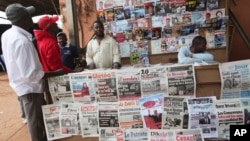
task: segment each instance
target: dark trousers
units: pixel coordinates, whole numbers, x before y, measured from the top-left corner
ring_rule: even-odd
[[[25,114],[29,131],[32,141],[45,141],[47,140],[46,135],[44,123],[43,118],[42,109],[42,105],[44,105],[45,104],[44,95],[39,93],[30,93],[19,97],[23,103]]]
[[[22,100],[19,96],[18,99],[21,111],[21,118],[26,119],[24,108],[24,105]]]

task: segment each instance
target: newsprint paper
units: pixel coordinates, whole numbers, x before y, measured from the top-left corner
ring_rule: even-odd
[[[111,102],[113,103],[109,102],[110,103],[106,102],[102,102],[98,103],[98,111],[99,123],[99,127],[119,127],[118,114],[118,106],[116,102]]]
[[[168,92],[169,96],[180,96],[195,97],[196,85],[196,83],[194,75],[194,67],[191,65],[176,65],[174,66],[169,66],[167,67],[168,73],[167,71],[168,79]]]
[[[124,141],[124,130],[120,128],[116,127],[113,127],[109,128],[99,128],[99,134],[100,132],[99,141]]]
[[[80,121],[81,133],[83,138],[88,137],[99,137],[99,128],[98,119],[98,105],[96,104],[82,104],[80,107]]]
[[[143,128],[143,123],[142,118],[140,112],[140,108],[139,101],[133,100],[129,101],[120,101],[118,102],[119,116],[120,127],[125,129],[138,128]]]
[[[223,63],[220,64],[220,72],[222,85],[221,90],[221,99],[237,98],[241,98],[250,97],[250,72],[249,74],[250,68],[250,60],[241,60],[243,61],[238,61]]]
[[[48,79],[49,91],[50,91],[53,103],[69,102],[73,102],[73,98],[71,92],[69,76],[67,75],[60,75],[62,76],[49,77]]]
[[[92,73],[88,72],[82,72],[80,73],[74,73],[70,74],[71,89],[74,101],[74,102],[85,103],[85,104],[94,103],[95,101],[95,96],[94,85],[92,77]]]
[[[215,102],[215,106],[218,122],[217,121],[218,127],[218,132],[219,138],[223,138],[228,139],[230,138],[230,125],[244,124],[244,111],[240,104],[240,100],[238,99],[220,99]]]
[[[60,104],[52,104],[50,105],[43,105],[42,107],[44,122],[46,131],[47,139],[50,140],[54,140],[67,137],[69,137],[72,135],[63,135],[61,134],[61,130],[59,122],[59,118],[60,108],[61,107]]]
[[[141,96],[140,76],[140,72],[139,69],[135,69],[133,70],[128,71],[130,72],[123,70],[119,71],[118,70],[116,74],[117,80],[117,86],[119,98],[119,101],[128,100],[138,100]]]
[[[141,108],[141,114],[145,127],[143,128],[156,129],[161,129],[162,125],[162,121],[163,103],[163,93],[158,94],[154,95],[153,95],[141,98],[139,100]]]
[[[249,125],[250,123],[250,98],[241,98],[240,100],[241,104],[241,108],[242,106],[244,110],[244,114],[245,118],[244,123],[245,125]]]
[[[204,136],[204,138],[217,138],[218,136],[218,132],[217,123],[216,114],[213,103],[216,99],[215,95],[211,97],[206,97],[192,98],[188,98],[187,100],[189,115],[189,129],[201,128]]]
[[[184,112],[184,103],[186,99],[182,97],[176,97],[166,96],[168,97],[164,97],[163,113],[162,128],[163,129],[181,129],[183,128]]]
[[[125,129],[124,133],[124,137],[125,141],[148,141],[149,139],[149,129],[147,128],[143,128],[141,129]]]
[[[164,95],[167,95],[167,74],[166,67],[150,67],[146,68],[142,68],[141,71],[141,82],[143,98],[145,96],[153,95],[159,93],[164,93]]]
[[[93,75],[95,92],[96,92],[96,97],[98,102],[114,102],[118,101],[116,85],[116,78],[115,71],[95,71],[91,74]]]

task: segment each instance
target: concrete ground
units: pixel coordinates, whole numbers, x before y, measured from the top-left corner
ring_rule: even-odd
[[[26,124],[22,123],[21,116],[20,108],[19,107],[17,97],[15,93],[10,87],[8,81],[7,73],[3,72],[0,72],[0,130],[0,141],[30,141],[29,135],[28,134],[28,130]]]

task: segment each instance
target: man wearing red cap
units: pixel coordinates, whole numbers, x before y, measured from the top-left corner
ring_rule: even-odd
[[[62,61],[60,55],[60,51],[59,46],[57,42],[56,34],[57,34],[59,30],[57,26],[56,21],[58,20],[58,16],[44,16],[38,20],[38,25],[41,30],[34,30],[34,32],[36,39],[38,50],[40,56],[40,60],[42,64],[43,68],[45,72],[52,71],[59,69],[63,69],[65,72],[69,73],[71,70],[67,67],[62,64]]]

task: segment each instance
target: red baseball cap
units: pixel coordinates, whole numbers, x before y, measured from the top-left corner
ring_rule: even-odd
[[[39,28],[43,30],[47,30],[52,24],[56,23],[57,20],[58,22],[59,17],[57,16],[45,16],[41,18],[40,18],[38,22],[38,24]]]

